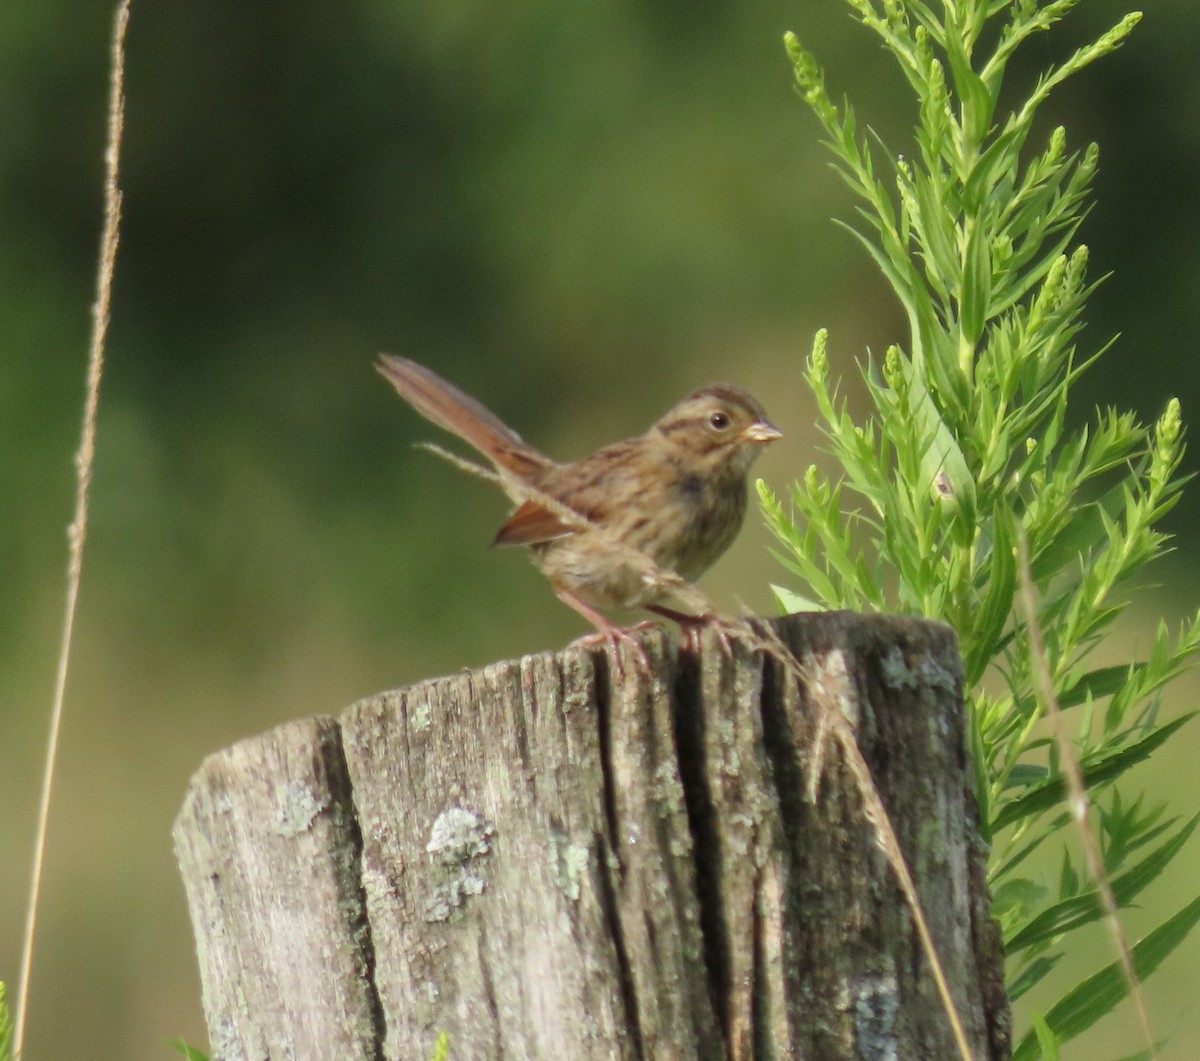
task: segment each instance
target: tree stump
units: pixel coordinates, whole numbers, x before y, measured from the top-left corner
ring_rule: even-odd
[[[362,700],[339,716],[294,722],[208,757],[193,779],[173,831],[197,941],[211,1047],[217,1059],[428,1059],[447,1048],[452,1059],[945,1059],[959,1056],[909,912],[865,812],[858,784],[835,746],[823,747],[813,691],[775,661],[735,640],[731,656],[709,631],[698,653],[677,650],[660,631],[644,635],[651,673],[628,655],[618,683],[603,653],[576,648],[509,661]],[[999,933],[991,919],[962,713],[960,660],[949,628],[913,619],[829,612],[767,623],[850,720],[917,887],[974,1058],[1008,1057],[1009,1025]]]

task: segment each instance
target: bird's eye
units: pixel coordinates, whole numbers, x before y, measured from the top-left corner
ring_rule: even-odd
[[[709,420],[710,426],[718,431],[723,431],[729,427],[730,421],[728,415],[722,411],[716,411],[710,415]]]

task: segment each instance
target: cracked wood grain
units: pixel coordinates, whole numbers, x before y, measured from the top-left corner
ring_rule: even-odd
[[[829,748],[818,771],[817,717],[810,691],[737,642],[730,657],[707,634],[700,654],[680,653],[659,633],[645,638],[651,674],[628,659],[616,686],[603,658],[577,648],[510,661],[368,698],[332,719],[293,723],[209,757],[194,778],[174,832],[196,934],[211,1042],[217,1058],[428,1058],[443,1031],[454,1059],[933,1058],[954,1056],[948,1029],[902,901],[862,811],[853,780]],[[839,691],[917,884],[977,1059],[1004,1058],[1009,1050],[999,937],[991,920],[965,747],[957,646],[948,628],[915,620],[837,613],[794,617],[771,624],[808,672]]]

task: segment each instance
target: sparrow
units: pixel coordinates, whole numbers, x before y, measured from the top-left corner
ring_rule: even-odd
[[[682,613],[661,603],[670,597],[669,581],[655,575],[664,570],[691,584],[728,549],[742,525],[747,506],[747,474],[765,445],[782,437],[757,399],[740,387],[718,382],[695,391],[673,406],[643,434],[607,445],[579,460],[560,464],[530,445],[476,400],[420,363],[401,357],[382,354],[377,369],[409,404],[430,421],[470,444],[493,465],[498,481],[516,507],[494,537],[495,546],[527,546],[559,599],[588,620],[615,651],[618,641],[628,642],[644,660],[639,642],[599,611],[605,608],[645,608],[672,619],[691,632],[710,617]]]

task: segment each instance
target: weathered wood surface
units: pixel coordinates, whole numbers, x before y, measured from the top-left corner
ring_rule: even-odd
[[[662,634],[646,635],[651,676],[627,658],[621,686],[613,689],[604,655],[578,649],[527,657],[363,700],[339,718],[295,722],[211,756],[195,775],[175,826],[175,841],[195,927],[212,1049],[216,1058],[427,1059],[444,1031],[453,1059],[727,1058],[938,1059],[958,1056],[909,915],[864,814],[856,783],[831,747],[812,800],[817,710],[808,689],[737,642],[732,659],[708,633],[701,654],[679,653]],[[958,649],[948,628],[915,620],[835,613],[777,620],[774,629],[852,721],[915,880],[976,1059],[1007,1057],[1008,1037],[999,936],[990,920],[964,739]]]

